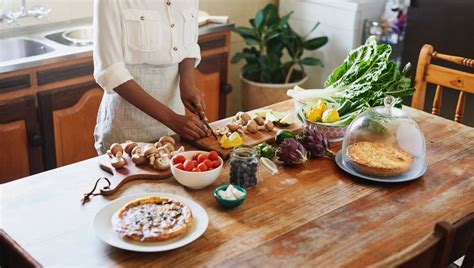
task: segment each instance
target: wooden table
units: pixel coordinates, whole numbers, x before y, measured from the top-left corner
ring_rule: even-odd
[[[228,171],[224,172],[214,185],[202,190],[194,191],[183,188],[173,178],[160,182],[135,181],[110,198],[95,197],[84,207],[79,202],[83,193],[89,190],[96,178],[107,175],[97,167],[97,159],[92,159],[6,184],[0,186],[1,200],[0,226],[38,261],[44,265],[117,266],[221,266],[316,266],[327,267],[344,266],[348,267],[363,266],[382,260],[432,232],[435,222],[442,220],[453,222],[474,210],[474,132],[472,128],[409,108],[405,108],[420,125],[426,136],[428,172],[420,179],[412,182],[392,185],[372,183],[352,177],[339,170],[333,161],[325,158],[312,161],[303,168],[283,169],[279,176],[262,175],[257,188],[250,189],[247,200],[238,209],[226,211],[217,206],[211,191],[217,186],[228,182]],[[109,246],[101,241],[93,232],[91,222],[96,212],[111,200],[122,196],[144,192],[169,192],[192,198],[205,208],[209,216],[209,227],[202,237],[185,247],[168,252],[147,254],[123,251]]]

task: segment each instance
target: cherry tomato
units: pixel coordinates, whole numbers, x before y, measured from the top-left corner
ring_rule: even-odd
[[[201,170],[197,168],[194,168],[193,167],[192,172],[201,172]]]
[[[183,163],[187,160],[186,159],[183,155],[178,155],[174,157],[173,160],[173,164]]]
[[[182,170],[184,170],[184,166],[183,163],[179,163],[174,165],[175,167],[176,168]]]
[[[208,155],[208,159],[212,161],[220,160],[219,159],[219,157],[217,152],[215,151],[211,151]]]
[[[187,161],[186,159],[183,165],[185,171],[192,171],[196,166],[194,162],[194,161],[188,159]]]
[[[197,160],[192,160],[193,166],[193,167],[197,167],[198,163],[199,164]]]
[[[202,171],[207,171],[208,169],[208,167],[203,163],[199,163],[201,164],[198,164],[197,168]]]
[[[213,168],[216,168],[220,166],[221,165],[221,161],[219,160],[215,160],[217,161],[212,161],[212,164]]]
[[[199,153],[197,153],[193,155],[192,160],[197,160],[197,159],[199,155]]]
[[[197,160],[200,164],[201,163],[208,159],[208,154],[206,153],[202,153],[198,155]]]
[[[202,162],[202,163],[206,165],[208,169],[212,169],[213,167],[212,161],[208,159],[207,159]]]

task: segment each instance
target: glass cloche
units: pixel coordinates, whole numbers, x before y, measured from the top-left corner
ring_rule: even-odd
[[[381,106],[369,109],[358,116],[349,126],[344,137],[342,148],[342,158],[345,163],[349,163],[354,170],[363,175],[377,177],[397,177],[409,175],[413,176],[419,173],[421,169],[426,168],[425,161],[425,138],[417,123],[406,113],[400,109],[394,107],[395,99],[391,96],[387,96],[384,101],[385,106]]]

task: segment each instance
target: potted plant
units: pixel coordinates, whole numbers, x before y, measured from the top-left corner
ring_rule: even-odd
[[[251,27],[237,27],[234,31],[244,38],[245,43],[248,47],[235,54],[231,61],[234,64],[243,60],[245,62],[240,75],[242,86],[244,109],[248,110],[264,106],[288,99],[286,91],[296,85],[302,85],[307,79],[307,75],[303,66],[324,66],[320,60],[312,57],[303,57],[304,51],[313,51],[323,46],[328,42],[328,38],[324,36],[308,39],[309,35],[318,27],[318,23],[304,36],[299,35],[289,26],[288,21],[293,12],[279,18],[277,6],[270,4],[257,12],[255,17],[249,20]]]

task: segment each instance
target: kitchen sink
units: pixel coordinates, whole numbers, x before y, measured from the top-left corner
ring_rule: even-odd
[[[48,39],[66,46],[77,47],[88,46],[92,45],[92,37],[93,39],[92,27],[81,27],[75,29],[64,31],[59,32],[51,34],[44,36]]]
[[[12,39],[0,39],[0,62],[30,57],[44,54],[55,51],[54,49],[42,43],[32,40],[20,38],[16,38]]]

